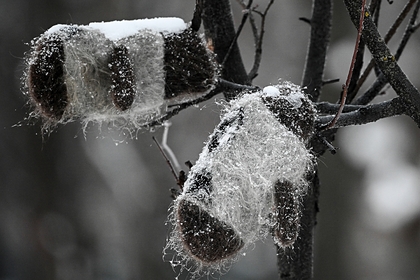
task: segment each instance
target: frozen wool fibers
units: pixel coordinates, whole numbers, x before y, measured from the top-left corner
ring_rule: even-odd
[[[170,221],[174,227],[165,250],[176,251],[172,263],[190,271],[195,276],[225,269],[235,260],[239,253],[258,240],[266,237],[268,233],[272,233],[275,243],[282,247],[292,246],[298,235],[300,226],[301,202],[308,188],[307,175],[313,171],[313,157],[306,145],[314,130],[315,108],[298,86],[285,82],[275,86],[266,87],[262,91],[247,93],[228,104],[219,124],[211,135],[201,154],[189,174],[182,191],[171,208]]]
[[[57,25],[52,27],[39,37],[32,41],[32,48],[27,57],[27,70],[24,77],[25,91],[35,109],[31,116],[41,117],[45,122],[45,128],[78,119],[84,123],[95,122],[106,122],[125,127],[138,128],[147,124],[161,114],[167,104],[183,102],[198,98],[212,89],[215,83],[217,68],[212,55],[205,45],[201,37],[178,18],[157,18],[150,19],[93,23],[84,26],[72,25]]]

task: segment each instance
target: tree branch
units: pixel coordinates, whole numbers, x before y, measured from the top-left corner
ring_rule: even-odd
[[[248,74],[249,80],[251,81],[258,76],[258,72],[260,64],[262,57],[262,47],[263,39],[265,31],[265,25],[266,17],[270,8],[274,4],[274,0],[270,0],[265,9],[264,12],[260,12],[255,9],[250,7],[250,3],[251,5],[253,1],[249,1],[247,5],[241,0],[237,0],[243,9],[248,10],[250,24],[254,39],[255,47],[254,63],[251,69]],[[261,16],[260,33],[258,30],[253,13],[255,13]]]
[[[317,112],[321,113],[322,114],[336,114],[336,113],[340,106],[340,104],[325,102],[318,102],[314,104],[316,108]],[[343,113],[354,111],[363,107],[362,105],[356,105],[346,104],[343,109]]]
[[[391,53],[389,49],[380,35],[370,15],[370,11],[366,11],[366,16],[364,22],[364,27],[362,35],[364,40],[374,59],[376,64],[396,92],[407,105],[407,110],[406,114],[410,116],[417,124],[420,128],[420,93],[409,80],[396,61],[395,57]],[[343,0],[347,8],[352,21],[358,27],[358,22],[360,10],[361,0]]]
[[[252,5],[252,1],[254,0],[249,0],[248,4],[245,9],[241,22],[236,32],[235,36],[232,41],[230,46],[224,58],[222,64],[221,62],[222,67],[223,67],[230,55],[235,45],[236,43],[237,45],[237,40],[247,20],[250,13],[250,6]]]
[[[189,108],[189,107],[200,103],[208,100],[222,92],[226,93],[237,92],[243,92],[244,90],[251,91],[259,90],[260,88],[257,86],[242,85],[227,81],[220,78],[219,77],[216,87],[212,90],[199,98],[193,100],[178,104],[169,105],[168,108],[174,108],[158,118],[151,121],[142,126],[145,127],[152,127],[162,125],[164,121],[168,120],[183,110]]]
[[[335,124],[334,129],[347,126],[354,125],[360,125],[375,122],[380,119],[386,118],[399,115],[404,114],[406,110],[406,106],[400,97],[396,97],[396,98],[376,104],[372,104],[365,106],[361,106],[357,109],[346,113],[341,114],[340,117]],[[318,118],[316,125],[321,127],[330,122],[334,118],[333,114],[328,116],[323,116]]]
[[[250,10],[249,15],[249,20],[252,32],[253,33],[254,43],[256,46],[258,43],[258,37],[259,39],[258,31],[254,16],[252,12],[254,11]],[[241,6],[244,9],[246,9],[247,5],[245,4],[243,0],[237,0],[237,1]]]
[[[306,91],[311,97],[312,101],[317,101],[321,93],[321,89],[323,84],[322,80],[323,76],[326,54],[330,38],[332,11],[332,0],[313,0],[313,6],[312,17],[310,21],[311,27],[311,33],[305,68],[302,83],[302,87],[307,87]]]
[[[340,106],[335,116],[327,126],[327,128],[331,128],[335,126],[335,124],[339,117],[346,103],[347,93],[351,82],[355,64],[358,57],[357,56],[359,48],[359,44],[361,40],[361,36],[363,27],[363,23],[365,14],[365,6],[366,0],[362,0],[362,8],[360,12],[358,30],[356,42],[353,55],[351,62],[350,67],[346,81],[343,90],[341,97]]]
[[[250,83],[243,62],[238,45],[235,41],[236,32],[233,21],[230,3],[230,0],[203,0],[203,12],[202,16],[204,31],[208,44],[212,46],[218,62],[222,63],[228,53],[233,41],[234,42],[232,49],[226,60],[221,71],[221,77],[226,80],[239,84],[249,85]],[[237,94],[230,91],[229,93],[225,94],[227,100],[233,99]]]
[[[258,72],[260,64],[262,57],[262,47],[265,30],[265,25],[266,17],[270,8],[274,2],[274,0],[270,0],[270,1],[261,16],[261,22],[260,31],[257,42],[255,51],[254,62],[253,66],[248,75],[248,76],[251,80],[255,78],[258,74]]]
[[[388,31],[384,38],[385,43],[387,44],[403,21],[417,0],[410,0],[403,9],[393,24]],[[376,96],[386,83],[386,81],[379,81],[378,82],[378,78],[375,83],[380,82],[379,83],[371,87],[371,89],[375,88],[379,90],[374,92],[370,92],[363,98],[355,102],[357,104],[368,104]],[[358,92],[361,87],[374,67],[375,63],[373,58],[372,58],[358,81],[356,86],[352,94],[354,97]],[[399,48],[400,52],[402,52],[404,48],[405,44],[403,44],[404,40],[408,41],[409,37],[406,31]],[[396,56],[397,61],[399,59],[398,50]],[[375,15],[379,14],[376,11]]]

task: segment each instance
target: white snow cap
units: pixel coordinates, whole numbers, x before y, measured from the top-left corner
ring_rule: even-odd
[[[145,29],[156,32],[171,33],[177,33],[181,32],[187,28],[187,25],[181,18],[169,17],[167,18],[137,19],[138,20],[127,20],[104,22],[92,22],[85,26],[80,26],[78,27],[89,29],[91,30],[94,29],[98,30],[106,36],[110,40],[114,41],[136,34],[139,30],[143,30]],[[47,30],[46,34],[53,33],[65,27],[70,26],[68,25],[59,24],[54,26]]]
[[[263,93],[266,94],[268,96],[274,96],[272,97],[280,95],[280,92],[278,88],[273,86],[266,86],[265,88],[264,86]]]
[[[286,99],[296,108],[300,108],[302,105],[302,99],[306,99],[303,93],[302,92],[300,87],[289,82],[285,82],[275,86],[268,86],[264,87],[262,92],[267,96],[272,97],[277,97],[282,93],[288,92],[289,94],[286,95]]]

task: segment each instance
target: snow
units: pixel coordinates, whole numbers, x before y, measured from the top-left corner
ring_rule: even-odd
[[[266,86],[268,87],[264,87],[263,92],[265,94],[268,96],[274,97],[280,95],[280,92],[278,88],[273,86]]]
[[[125,37],[133,35],[140,30],[147,29],[155,32],[159,32],[178,33],[182,31],[187,28],[186,24],[182,19],[173,17],[174,18],[155,18],[149,19],[127,20],[107,22],[94,22],[89,24],[89,27],[100,30],[105,36],[111,40],[118,40]]]
[[[181,32],[187,28],[187,24],[180,18],[170,17],[165,18],[140,19],[134,20],[126,20],[106,22],[93,22],[86,26],[78,26],[82,28],[89,30],[98,30],[106,36],[109,40],[115,41],[133,35],[137,33],[141,30],[149,30],[153,32],[161,33],[177,33]],[[51,34],[63,28],[71,26],[71,25],[58,24],[53,26],[45,32],[47,34]]]
[[[300,92],[294,92],[286,97],[288,101],[292,104],[294,108],[300,108],[302,105],[302,99],[305,99],[305,96]]]
[[[45,33],[46,34],[52,34],[64,28],[71,26],[72,25],[58,24],[56,25],[55,25],[49,28]]]
[[[277,97],[281,94],[283,93],[283,94],[290,104],[292,104],[294,108],[300,108],[302,105],[302,99],[305,99],[305,97],[301,91],[301,89],[297,86],[291,83],[286,82],[286,83],[281,84],[276,86],[268,86],[264,87],[262,93],[267,96],[270,97]],[[287,94],[284,93],[289,93]]]

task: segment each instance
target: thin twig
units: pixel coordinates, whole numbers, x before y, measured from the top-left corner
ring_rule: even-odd
[[[299,17],[298,19],[310,25],[311,25],[311,20],[305,17]]]
[[[352,104],[359,105],[365,105],[371,102],[380,92],[383,88],[388,82],[386,78],[383,74],[380,74],[372,85],[364,94],[354,101],[353,100]]]
[[[222,62],[223,58],[228,57],[221,70],[221,78],[233,82],[240,84],[251,84],[241,56],[239,46],[235,43],[229,55],[227,57],[226,55],[233,42],[236,35],[236,30],[234,25],[231,7],[229,0],[203,0],[203,6],[202,21],[207,42],[211,43],[216,55],[216,60],[220,63]],[[228,91],[224,94],[227,101],[235,98],[238,93],[234,91]]]
[[[163,150],[161,146],[158,142],[154,136],[152,136],[153,141],[155,142],[158,148],[162,155],[165,159],[171,171],[171,172],[175,179],[178,186],[179,180],[179,178],[175,171],[175,170],[171,162]]]
[[[250,8],[252,4],[253,0],[249,0],[248,4],[245,10],[240,24],[238,28],[230,46],[221,64],[222,68],[224,66],[237,41],[242,30],[245,24],[250,12]]]
[[[417,19],[420,7],[420,1],[418,0],[417,0],[417,4],[413,11],[412,15],[406,28],[400,44],[396,52],[395,56],[397,60],[399,59],[402,53],[410,38],[413,33],[414,32],[413,27],[416,23],[416,19]],[[415,0],[411,0],[413,1]]]
[[[260,12],[253,8],[250,11],[249,15],[249,19],[254,39],[255,46],[255,50],[254,61],[253,66],[248,74],[248,76],[251,81],[258,75],[258,71],[260,66],[260,64],[262,57],[262,47],[263,39],[265,31],[265,23],[266,17],[270,8],[274,2],[274,0],[271,0],[266,7],[265,12]],[[253,16],[253,12],[261,16],[260,32],[259,33],[257,28],[255,20]],[[244,10],[248,7],[245,5],[244,1],[238,0],[236,1],[241,5]]]
[[[270,0],[270,1],[261,16],[261,20],[260,31],[258,38],[258,39],[255,50],[254,61],[253,66],[249,73],[248,74],[249,79],[252,81],[258,74],[258,72],[260,65],[262,57],[262,47],[265,30],[265,27],[266,17],[270,8],[273,4],[275,0]]]
[[[218,81],[218,83],[219,85],[229,89],[235,90],[239,90],[244,91],[244,90],[253,91],[261,89],[259,86],[255,86],[243,85],[235,83],[219,78]]]
[[[353,55],[352,60],[347,78],[346,83],[344,86],[343,93],[341,99],[340,106],[337,112],[337,113],[330,123],[328,124],[326,129],[329,129],[335,126],[335,124],[340,116],[340,115],[343,110],[346,100],[347,96],[347,92],[349,87],[353,72],[354,67],[356,60],[358,50],[363,28],[363,24],[365,13],[365,6],[366,0],[362,0],[360,15],[358,32],[355,46]]]
[[[404,20],[409,13],[411,9],[417,0],[410,0],[405,6],[393,24],[387,33],[384,38],[386,44],[387,43],[388,43],[395,33],[398,28]]]
[[[341,80],[338,78],[334,78],[336,79],[332,79],[324,80],[322,81],[322,85],[325,85],[339,82]]]
[[[168,155],[171,160],[172,164],[173,162],[174,167],[177,171],[182,169],[181,168],[180,165],[174,153],[168,144],[168,140],[169,128],[172,124],[168,121],[166,121],[163,123],[164,129],[162,137],[161,145],[164,150]]]
[[[360,74],[362,70],[364,62],[365,44],[363,40],[361,40],[357,51],[356,60],[354,64],[354,67],[352,77],[350,81],[350,82],[347,93],[347,98],[346,102],[347,104],[352,102],[355,97],[357,93],[355,90],[356,87],[360,77]]]
[[[175,108],[170,111],[166,112],[165,114],[154,120],[143,125],[143,127],[152,127],[161,125],[164,121],[168,120],[183,110],[188,108],[194,105],[201,103],[210,99],[223,91],[226,95],[226,92],[241,91],[247,90],[248,91],[253,91],[261,89],[257,86],[242,85],[225,80],[221,78],[218,78],[218,82],[215,88],[206,94],[196,99],[182,103],[178,104],[169,105],[168,108]]]
[[[252,34],[253,32],[254,44],[257,45],[258,43],[258,37],[259,39],[258,33],[258,29],[256,25],[255,19],[253,15],[253,10],[255,9],[251,9],[249,15],[249,21],[251,26]],[[237,1],[241,6],[244,9],[246,9],[247,6],[244,1],[240,0],[237,0]]]
[[[200,103],[210,99],[223,91],[221,87],[216,87],[216,88],[205,95],[197,99],[187,102],[175,105],[172,105],[176,107],[170,111],[167,112],[163,115],[158,118],[151,121],[143,125],[143,127],[152,127],[162,125],[163,122],[170,119],[171,118],[176,115],[183,110]]]
[[[254,15],[253,16],[253,11],[252,9],[249,15],[249,20],[252,32],[253,33],[254,43],[256,46],[258,43],[259,38],[258,34],[258,30]]]

